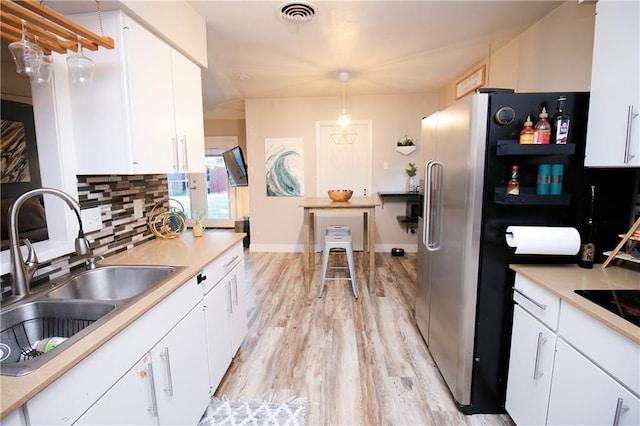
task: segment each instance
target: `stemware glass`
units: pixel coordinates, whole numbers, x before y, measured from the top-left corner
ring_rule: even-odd
[[[10,43],[8,46],[16,65],[16,72],[22,75],[30,76],[38,71],[41,65],[43,53],[41,49],[36,44],[31,42],[26,39],[26,25],[24,20],[22,20],[22,35],[21,40]]]
[[[66,61],[74,83],[87,83],[92,80],[95,66],[92,60],[84,55],[80,39],[78,36],[78,47],[77,52],[68,53]]]
[[[50,55],[43,55],[42,57],[40,66],[37,72],[31,74],[30,79],[32,83],[39,85],[49,84],[52,74],[53,67],[52,56]]]

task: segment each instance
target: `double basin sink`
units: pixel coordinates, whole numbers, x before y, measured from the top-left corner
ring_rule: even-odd
[[[27,374],[42,366],[62,351],[64,347],[69,347],[115,315],[125,306],[144,296],[158,286],[171,279],[172,274],[186,267],[134,265],[112,265],[84,271],[68,277],[53,285],[49,285],[29,296],[0,309],[0,343],[4,359],[0,365],[1,375],[18,376]],[[40,354],[29,349],[37,342],[53,337],[67,338],[51,351]],[[17,359],[21,351],[24,355]]]

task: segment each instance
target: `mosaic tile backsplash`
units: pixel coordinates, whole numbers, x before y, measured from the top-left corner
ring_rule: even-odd
[[[164,175],[107,175],[77,176],[79,200],[82,209],[100,207],[103,229],[85,234],[90,243],[93,254],[105,257],[127,250],[154,238],[147,225],[147,217],[156,204],[168,198],[168,177]],[[84,266],[86,258],[70,254],[48,261],[42,262],[34,279],[33,285],[44,282]],[[135,219],[133,203],[137,198],[143,201],[143,213],[141,218]],[[11,279],[6,275],[2,277],[3,288]]]

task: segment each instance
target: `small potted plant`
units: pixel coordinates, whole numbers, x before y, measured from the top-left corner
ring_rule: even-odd
[[[203,230],[204,232],[205,227],[203,223],[204,220],[206,215],[204,213],[200,213],[195,219],[194,217],[194,223],[192,227],[193,236],[195,237],[199,237],[203,235]]]
[[[417,167],[415,163],[409,163],[409,167],[405,170],[405,172],[409,179],[408,180],[408,190],[411,191],[416,191],[417,189],[416,179],[415,177],[417,173]]]
[[[402,153],[404,155],[408,155],[414,152],[416,148],[413,138],[407,135],[405,135],[399,139],[398,139],[396,148],[398,152]]]

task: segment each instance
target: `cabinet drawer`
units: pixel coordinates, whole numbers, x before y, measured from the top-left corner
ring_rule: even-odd
[[[533,282],[519,274],[516,274],[514,288],[514,301],[531,314],[551,329],[555,331],[558,327],[558,321],[560,306],[560,299]]]
[[[241,241],[240,241],[226,251],[215,260],[206,266],[203,273],[206,275],[206,280],[203,281],[204,289],[203,287],[204,294],[208,293],[218,282],[240,262],[243,260],[243,247]]]
[[[581,352],[585,354],[594,362],[635,393],[640,395],[640,345],[623,336],[594,318],[568,303],[563,303],[560,318],[559,330],[558,334],[565,340]]]

